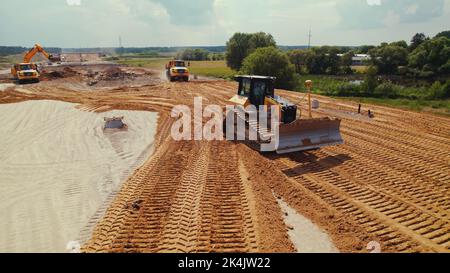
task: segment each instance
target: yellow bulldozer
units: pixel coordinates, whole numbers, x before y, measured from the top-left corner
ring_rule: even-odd
[[[275,95],[275,82],[276,78],[272,77],[258,76],[236,76],[235,79],[239,83],[238,94],[229,100],[237,106],[231,111],[227,112],[224,124],[224,129],[229,131],[227,119],[231,119],[237,125],[236,121],[240,119],[245,125],[245,131],[239,130],[235,130],[235,126],[232,126],[234,132],[231,133],[240,140],[248,140],[252,147],[262,152],[275,152],[279,154],[318,149],[324,147],[338,145],[344,143],[340,131],[341,119],[325,118],[312,118],[311,111],[311,99],[309,99],[310,107],[310,113],[309,118],[301,118],[301,111],[297,106],[286,99],[279,96]],[[275,128],[271,118],[272,108],[277,109]],[[257,136],[256,140],[248,138],[252,132]],[[268,141],[275,135],[277,139],[277,142]],[[262,117],[267,118],[266,122],[261,126]],[[313,84],[308,80],[308,85]],[[250,117],[257,117],[255,120]]]
[[[40,74],[36,64],[31,62],[34,56],[38,53],[42,54],[51,62],[61,62],[61,58],[60,55],[53,55],[46,52],[40,44],[36,44],[33,48],[24,55],[23,63],[14,64],[11,70],[12,77],[20,83],[28,81],[39,82]]]

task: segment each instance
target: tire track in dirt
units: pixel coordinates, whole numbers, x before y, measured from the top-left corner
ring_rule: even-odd
[[[450,226],[450,219],[448,218],[447,211],[437,204],[430,206],[425,199],[421,199],[421,202],[416,201],[417,197],[411,198],[403,193],[401,190],[397,190],[395,183],[402,177],[392,177],[387,174],[387,176],[379,175],[376,185],[370,182],[375,178],[373,174],[380,170],[377,168],[371,168],[370,164],[365,165],[363,159],[360,164],[352,164],[352,162],[340,164],[336,164],[336,158],[331,156],[327,153],[322,153],[323,157],[327,156],[327,160],[323,164],[334,164],[337,166],[332,170],[337,172],[344,178],[355,181],[355,188],[366,189],[373,193],[377,192],[380,195],[384,196],[383,198],[389,201],[389,206],[383,207],[383,213],[402,224],[406,222],[406,226],[424,238],[432,240],[435,244],[440,245],[447,246],[446,242],[449,238]],[[434,192],[434,188],[421,188],[415,193],[420,193],[421,197],[424,195],[431,200]],[[418,218],[426,219],[430,224],[424,224],[425,221],[419,222],[409,225],[409,221]],[[410,182],[414,185],[416,181],[412,180]],[[445,196],[442,197],[445,201]]]
[[[202,205],[202,216],[201,233],[205,235],[209,242],[209,246],[199,250],[202,252],[206,251],[221,252],[255,252],[258,248],[255,230],[251,212],[239,172],[238,157],[234,146],[229,143],[219,142],[214,142],[214,147],[211,151],[211,159],[207,174],[205,191],[203,197],[205,201]]]
[[[449,181],[450,168],[445,163],[446,157],[437,158],[432,161],[433,157],[422,156],[418,154],[409,152],[406,147],[402,150],[402,145],[396,146],[389,149],[392,144],[391,142],[382,140],[381,138],[377,140],[370,138],[364,138],[362,134],[355,133],[351,130],[343,129],[345,138],[349,140],[351,145],[356,147],[368,154],[378,158],[378,161],[383,161],[388,165],[392,165],[414,175],[420,176],[425,178],[427,182],[434,182],[431,186],[448,186],[446,182]]]
[[[192,147],[192,142],[185,142],[178,145],[177,149],[170,148],[161,156],[156,155],[157,161],[145,167],[145,174],[140,170],[133,178],[138,180],[140,190],[133,192],[129,189],[124,188],[121,192],[127,192],[134,197],[120,202],[125,205],[127,213],[122,212],[110,219],[106,217],[99,226],[91,241],[86,244],[85,250],[89,252],[93,251],[158,252],[239,252],[256,251],[258,247],[253,220],[237,168],[232,176],[225,176],[225,172],[233,173],[232,168],[223,163],[220,157],[231,157],[232,161],[228,164],[237,164],[237,156],[235,152],[231,154],[222,146],[228,143],[217,143],[218,147],[211,149],[206,145]],[[122,222],[120,229],[110,225],[110,231],[102,229],[105,224]],[[105,238],[109,238],[110,244],[102,244]],[[139,203],[128,203],[136,199]],[[177,146],[172,143],[169,147]]]
[[[378,187],[383,188],[391,192],[400,194],[411,200],[416,204],[428,209],[430,214],[435,214],[439,217],[448,217],[448,212],[447,207],[449,204],[449,198],[446,194],[448,190],[432,185],[428,185],[428,181],[419,177],[405,173],[397,168],[398,165],[392,165],[389,159],[383,162],[377,161],[366,153],[360,154],[358,150],[350,147],[338,147],[325,152],[330,156],[336,153],[343,153],[345,154],[352,153],[352,157],[355,161],[346,161],[345,167],[351,168],[352,174],[356,177],[363,177],[367,183],[374,184]],[[358,164],[354,162],[357,160]]]
[[[346,189],[350,190],[354,193],[364,192],[364,190],[352,186],[348,180],[343,178],[339,175],[324,168],[319,165],[312,166],[314,174],[310,173],[304,175],[304,170],[299,172],[297,168],[297,162],[289,159],[285,159],[277,162],[278,166],[287,175],[319,197],[331,206],[341,212],[350,217],[369,232],[380,239],[383,247],[395,247],[396,251],[414,250],[414,247],[407,238],[400,233],[395,233],[393,227],[395,223],[389,222],[387,218],[377,211],[345,191]],[[387,205],[379,200],[377,196],[368,195],[369,198],[375,198],[371,201],[380,202],[381,206]]]

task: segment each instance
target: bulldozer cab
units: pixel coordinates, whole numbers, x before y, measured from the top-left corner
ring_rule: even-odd
[[[265,97],[274,97],[274,87],[275,77],[253,76],[238,76],[234,79],[239,82],[238,95],[242,97],[248,97],[249,103],[258,107],[265,104]]]

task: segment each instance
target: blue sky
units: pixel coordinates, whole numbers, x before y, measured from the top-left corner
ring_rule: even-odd
[[[0,45],[12,45],[31,46],[36,42],[49,46],[71,47],[118,46],[120,35],[124,46],[178,46],[201,45],[223,45],[234,32],[252,32],[261,31],[270,32],[276,39],[278,44],[287,45],[307,44],[307,30],[312,29],[312,45],[349,45],[378,44],[384,41],[408,40],[417,32],[424,32],[429,35],[434,35],[443,30],[450,29],[450,0],[212,0],[39,0],[0,0]]]

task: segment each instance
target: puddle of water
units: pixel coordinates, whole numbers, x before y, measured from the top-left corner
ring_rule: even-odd
[[[293,228],[288,231],[290,239],[296,248],[298,253],[339,253],[338,249],[334,245],[327,233],[314,224],[307,218],[300,214],[294,209],[287,204],[284,200],[278,198],[278,203],[282,210],[285,224]]]

